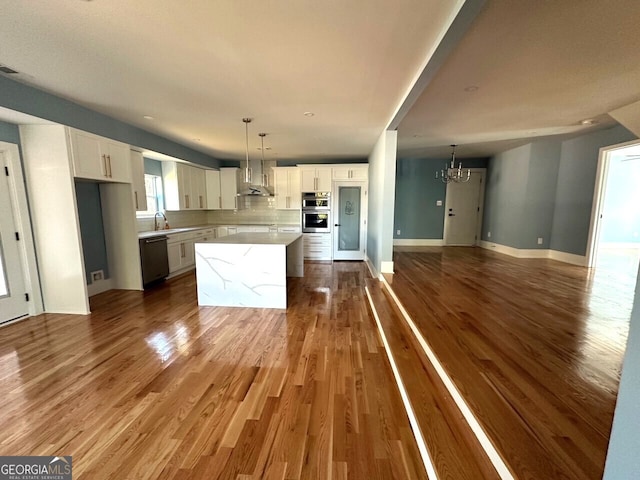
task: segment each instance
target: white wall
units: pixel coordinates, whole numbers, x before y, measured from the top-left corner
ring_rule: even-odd
[[[603,479],[608,480],[625,480],[639,478],[640,474],[640,336],[640,272],[639,272],[630,324],[629,333],[619,389]]]
[[[380,136],[369,157],[369,189],[368,212],[367,255],[370,266],[377,273],[393,273],[393,239],[396,161],[397,143],[397,131],[386,130]]]

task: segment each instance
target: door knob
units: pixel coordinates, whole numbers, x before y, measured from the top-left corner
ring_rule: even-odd
[[[448,216],[453,217],[451,216],[455,216],[455,214],[451,213],[449,213]]]
[[[334,224],[335,228],[336,227],[342,226],[339,224]]]

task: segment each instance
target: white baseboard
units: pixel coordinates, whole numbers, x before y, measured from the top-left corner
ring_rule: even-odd
[[[87,286],[87,292],[89,297],[99,294],[112,289],[113,288],[111,278],[95,281]]]
[[[444,244],[443,239],[393,239],[393,246],[443,246]]]
[[[394,262],[392,261],[385,261],[381,262],[381,273],[389,273],[393,274],[394,272],[393,265],[394,267]]]
[[[548,249],[521,249],[486,241],[481,241],[479,245],[480,247],[517,258],[543,258],[550,259],[579,266],[587,266],[587,260],[586,256],[577,255]]]

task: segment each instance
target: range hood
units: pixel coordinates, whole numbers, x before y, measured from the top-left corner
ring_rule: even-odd
[[[246,196],[253,197],[251,196],[269,197],[273,197],[274,193],[270,189],[269,187],[258,185],[244,184],[238,196]]]

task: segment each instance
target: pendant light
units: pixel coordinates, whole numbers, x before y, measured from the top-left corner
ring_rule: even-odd
[[[251,123],[252,119],[247,117],[242,119],[245,124],[245,129],[246,151],[245,177],[244,179],[245,183],[251,184],[252,179],[251,170],[249,166],[249,141],[248,128],[248,124]]]
[[[268,134],[264,133],[258,133],[261,138],[261,150],[262,154],[261,163],[261,186],[266,187],[268,186],[268,176],[265,172],[264,147],[264,137]]]

